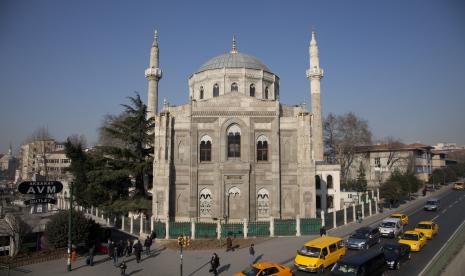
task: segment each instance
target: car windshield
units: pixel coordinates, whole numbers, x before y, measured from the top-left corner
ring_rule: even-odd
[[[382,247],[382,251],[386,253],[388,252],[393,253],[395,253],[397,256],[399,253],[399,249],[396,247],[386,245]]]
[[[319,257],[321,249],[320,248],[305,246],[304,246],[300,249],[299,253],[306,256],[313,257]]]
[[[256,276],[257,274],[260,270],[252,266],[247,268],[241,272],[247,276]]]
[[[400,220],[401,216],[399,215],[392,215],[389,217],[394,218],[399,218]]]
[[[435,205],[438,203],[435,201],[428,201],[427,200],[426,205]]]
[[[422,229],[431,229],[431,225],[429,224],[417,224],[419,225],[415,228]]]
[[[380,227],[387,228],[394,228],[396,224],[393,222],[385,222],[383,223],[382,224],[381,222]]]
[[[418,241],[418,235],[416,234],[407,234],[409,233],[405,234],[402,237],[403,240],[409,240]]]
[[[356,232],[352,234],[350,238],[359,239],[363,239],[367,238],[369,234],[366,232]]]
[[[337,263],[336,263],[331,270],[333,272],[338,273],[336,274],[351,275],[357,275],[357,267],[352,265]]]

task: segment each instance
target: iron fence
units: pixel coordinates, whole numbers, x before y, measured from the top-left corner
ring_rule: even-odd
[[[266,221],[256,221],[254,222],[249,222],[248,227],[248,236],[253,236],[257,237],[262,236],[269,236],[270,234],[270,223]]]
[[[294,219],[278,219],[274,220],[274,234],[278,236],[295,236],[296,234],[296,220]]]
[[[221,224],[221,237],[226,237],[230,236],[235,237],[240,237],[244,235],[243,231],[243,227],[244,227],[242,223],[224,223],[226,224]]]
[[[195,238],[216,238],[217,236],[217,224],[213,223],[196,222],[198,223],[195,224]]]
[[[191,223],[189,222],[169,222],[169,238],[173,239],[178,237],[178,236],[182,235],[187,236],[185,235],[191,236]]]
[[[315,234],[319,233],[319,231],[321,227],[321,219],[319,218],[303,218],[301,219],[300,220],[300,230],[302,235],[308,235]]]

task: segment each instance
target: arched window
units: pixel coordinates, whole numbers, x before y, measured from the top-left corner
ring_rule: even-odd
[[[316,188],[317,190],[321,189],[321,180],[319,175],[316,175],[315,178],[315,182]]]
[[[258,216],[261,217],[268,217],[269,215],[270,201],[269,197],[269,193],[267,189],[266,189],[263,188],[258,191],[257,200],[257,208]]]
[[[215,83],[213,87],[213,97],[218,97],[219,95],[219,85]]]
[[[327,189],[332,189],[333,187],[333,179],[331,175],[328,175],[327,178],[327,182],[326,180],[327,184]]]
[[[235,82],[231,84],[231,92],[238,92],[238,87],[237,82],[236,84]]]
[[[211,217],[212,215],[212,195],[210,190],[208,189],[204,189],[200,191],[199,206],[199,211],[200,217]]]
[[[262,135],[258,137],[257,142],[257,161],[268,161],[268,140],[266,136]]]
[[[327,198],[327,208],[333,208],[333,197],[332,195],[328,195]]]
[[[204,90],[202,85],[200,88],[200,94],[199,98],[202,99],[204,98]]]
[[[210,136],[206,135],[205,135],[201,138],[200,147],[200,161],[202,162],[207,161],[211,161],[211,152],[212,140]]]
[[[255,97],[255,88],[254,84],[251,84],[250,87],[250,95],[251,97]]]
[[[317,209],[321,209],[321,197],[318,195],[316,195],[316,207]]]
[[[268,91],[268,87],[265,87],[265,93],[264,98],[267,99],[268,99],[268,93],[269,95]]]
[[[236,158],[240,157],[240,153],[241,147],[240,149],[241,135],[241,131],[238,125],[234,124],[233,125],[229,127],[227,132],[228,158]]]

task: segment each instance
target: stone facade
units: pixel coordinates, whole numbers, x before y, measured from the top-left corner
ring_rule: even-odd
[[[174,218],[178,220],[196,219],[202,221],[210,221],[214,219],[226,219],[233,221],[270,219],[269,217],[285,218],[304,217],[316,217],[315,177],[317,168],[313,152],[323,152],[313,146],[315,137],[311,135],[315,117],[305,106],[287,106],[279,103],[279,77],[256,58],[237,52],[234,38],[232,52],[212,58],[188,79],[190,102],[180,106],[170,106],[165,103],[162,110],[154,113],[155,125],[153,196],[153,213],[156,219]],[[149,84],[149,99],[157,98],[158,91]],[[313,103],[321,113],[318,82],[318,102]],[[158,41],[155,52],[158,60]],[[321,121],[316,126],[321,128]]]

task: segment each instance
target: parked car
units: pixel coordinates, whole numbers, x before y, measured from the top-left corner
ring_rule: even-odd
[[[369,250],[352,256],[347,256],[342,258],[335,264],[331,270],[331,275],[338,275],[365,276],[369,276],[384,275],[386,270],[384,254],[378,250]]]
[[[423,233],[427,239],[432,239],[433,236],[437,234],[439,229],[439,225],[436,223],[432,221],[422,221],[418,223],[414,230],[416,230],[415,231]]]
[[[366,227],[362,227],[357,230],[348,238],[347,243],[347,248],[350,249],[368,249],[369,247],[374,245],[380,242],[380,233],[378,229],[379,228]]]
[[[424,210],[431,211],[435,211],[439,210],[440,206],[440,200],[435,198],[431,198],[427,200],[424,206]]]
[[[404,244],[396,243],[386,243],[381,247],[381,251],[383,252],[385,258],[386,264],[390,269],[400,269],[402,263],[410,259],[411,257],[410,250],[410,246]]]
[[[380,232],[381,236],[389,237],[393,238],[399,236],[403,231],[403,226],[399,218],[387,218],[382,221],[378,228]]]
[[[410,247],[410,251],[420,251],[423,246],[425,246],[426,242],[426,238],[423,233],[415,231],[407,231],[399,238],[399,243],[409,245]]]
[[[324,236],[316,239],[311,240],[304,244],[302,248],[298,250],[294,262],[295,267],[299,270],[313,272],[323,272],[325,268],[332,265],[339,260],[340,257],[346,253],[346,249],[345,245],[344,240],[338,237]]]
[[[284,276],[292,276],[292,272],[290,268],[279,264],[273,263],[255,263],[257,264],[253,264],[242,271],[242,272],[234,274],[234,276],[265,276],[269,275]]]

